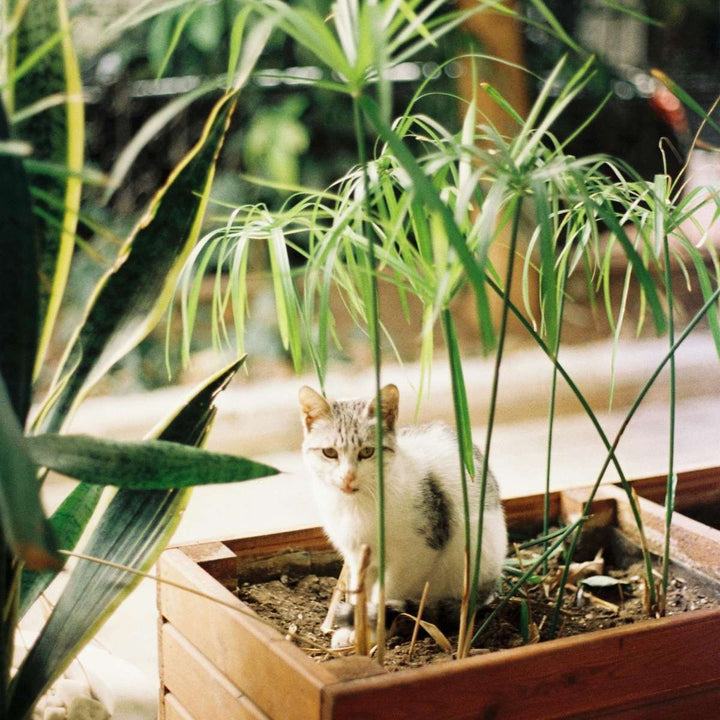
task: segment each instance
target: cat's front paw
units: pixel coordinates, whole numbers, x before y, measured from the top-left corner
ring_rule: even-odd
[[[333,631],[331,639],[331,649],[336,650],[354,646],[355,642],[355,630],[351,627],[340,627]]]

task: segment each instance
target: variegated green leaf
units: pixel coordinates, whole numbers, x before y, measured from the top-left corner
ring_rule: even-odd
[[[36,467],[30,456],[3,380],[0,375],[0,522],[2,526],[2,535],[15,553],[30,568],[40,570],[60,566],[55,553],[55,545],[48,521],[45,517],[39,498],[39,486],[36,475]],[[2,597],[4,603],[8,598]]]
[[[188,444],[199,446],[203,444],[216,413],[215,398],[227,385],[244,361],[244,356],[204,382],[182,406],[148,434],[148,439],[161,437],[166,441],[179,442],[186,438],[193,439]],[[96,507],[102,492],[102,487],[81,482],[63,502],[51,517],[51,523],[60,549],[70,550],[75,547]],[[20,604],[20,617],[25,613],[55,577],[55,572],[24,572],[22,578]]]
[[[7,72],[12,77],[13,69],[30,60],[28,70],[12,86],[13,110],[17,113],[57,95],[64,97],[62,104],[49,104],[44,111],[16,124],[12,131],[15,137],[29,142],[34,149],[33,160],[58,164],[67,170],[63,176],[33,175],[33,185],[39,192],[33,200],[39,240],[40,316],[40,339],[35,368],[36,374],[46,350],[65,289],[69,272],[80,205],[82,181],[77,174],[82,171],[84,152],[84,101],[79,69],[73,46],[65,0],[33,0],[24,11],[21,22],[13,36],[14,51],[10,56],[14,62]],[[38,57],[32,55],[46,43],[49,49]],[[47,203],[42,197],[54,198],[55,202]]]
[[[37,700],[139,581],[139,576],[111,567],[81,559],[75,569],[55,609],[12,682],[9,717],[25,718]],[[174,531],[189,496],[189,490],[120,490],[116,493],[84,550],[85,555],[144,571],[152,565]],[[232,364],[208,380],[168,421],[161,423],[155,431],[159,440],[198,446],[203,442],[215,414],[214,399],[227,385],[241,364],[241,360]]]
[[[0,375],[6,380],[8,393],[16,417],[21,425],[25,423],[31,400],[32,371],[36,353],[38,312],[37,249],[28,182],[20,160],[16,156],[0,154],[0,273]],[[4,107],[0,100],[0,140],[8,139],[8,128]]]
[[[136,489],[174,489],[209,484],[220,484],[277,474],[277,469],[232,455],[202,451],[173,442],[163,441],[125,442],[109,440],[83,435],[66,435],[44,434],[27,438],[27,445],[36,464],[86,483]]]
[[[173,172],[162,189],[156,194],[143,217],[122,248],[115,265],[99,282],[89,302],[85,317],[66,353],[55,384],[60,390],[38,422],[39,429],[50,432],[59,430],[71,410],[90,388],[107,370],[145,337],[160,319],[172,296],[178,274],[197,239],[204,214],[218,154],[236,102],[237,92],[223,96],[215,105],[198,142]]]

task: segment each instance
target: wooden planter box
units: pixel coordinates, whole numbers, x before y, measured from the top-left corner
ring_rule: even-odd
[[[534,720],[575,717],[592,718],[716,718],[720,701],[720,610],[699,611],[548,642],[389,674],[367,658],[346,657],[318,665],[278,632],[240,613],[164,583],[159,583],[161,685],[161,717],[167,720],[309,720],[320,719],[451,720],[503,718]],[[161,576],[240,607],[245,607],[229,590],[237,585],[238,570],[254,558],[271,556],[292,549],[307,553],[322,552],[329,548],[320,528],[271,535],[169,548],[160,559]],[[678,515],[674,522],[673,557],[720,581],[720,532]],[[613,523],[632,537],[635,528],[624,492],[607,486],[598,493],[592,522]],[[541,517],[542,496],[506,501],[506,513],[510,527],[526,526]],[[692,505],[693,494],[717,490],[719,472],[688,482],[682,476],[678,487],[678,506]],[[658,550],[665,510],[648,499],[640,499],[650,547]],[[574,490],[551,495],[552,516],[568,518],[577,514],[588,492]],[[648,488],[659,486],[656,481],[646,481]]]

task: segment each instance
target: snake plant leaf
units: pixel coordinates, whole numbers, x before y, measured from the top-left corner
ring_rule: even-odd
[[[102,486],[81,483],[72,491],[51,516],[50,523],[57,547],[64,550],[70,550],[75,547],[96,507],[104,490]],[[20,583],[20,597],[18,615],[21,619],[37,599],[49,586],[66,561],[65,556],[60,555],[60,567],[44,571],[31,569],[27,567],[23,568]]]
[[[209,378],[196,389],[182,405],[148,434],[149,438],[160,438],[169,442],[183,442],[195,446],[202,446],[216,414],[215,400],[245,361],[244,356]],[[102,486],[80,483],[66,498],[50,519],[59,549],[72,550],[76,545],[96,507],[103,490]],[[23,616],[55,577],[56,572],[32,572],[24,571],[21,580],[19,616]]]
[[[16,156],[0,154],[0,281],[0,374],[5,380],[12,407],[20,424],[24,425],[31,403],[32,373],[37,343],[38,293],[36,238],[28,182],[21,162]],[[9,132],[4,107],[0,99],[0,140],[8,140]]]
[[[87,483],[135,489],[169,489],[211,484],[220,484],[277,474],[277,469],[233,455],[203,451],[174,442],[161,441],[125,442],[101,439],[85,435],[66,435],[44,434],[26,439],[32,457],[36,464]]]
[[[147,439],[157,438],[166,441],[195,446],[202,446],[211,427],[217,411],[215,402],[220,393],[225,389],[245,361],[246,356],[242,356],[204,381],[198,388],[193,391],[188,399],[167,418],[162,421],[148,434]]]
[[[37,570],[59,567],[60,563],[55,552],[55,545],[49,524],[43,512],[39,496],[39,485],[36,475],[36,467],[31,458],[23,438],[22,433],[3,380],[0,376],[0,519],[3,534],[16,555],[23,560],[28,567]]]
[[[108,369],[145,338],[161,317],[172,297],[177,277],[198,236],[208,199],[216,162],[237,97],[237,92],[223,95],[213,108],[198,142],[171,174],[165,185],[153,198],[145,214],[122,247],[115,265],[100,280],[89,302],[83,322],[69,345],[55,382],[61,389],[52,399],[46,412],[41,413],[38,430],[50,432],[57,431],[84,394]]]
[[[43,112],[15,125],[12,131],[15,137],[29,142],[34,148],[33,160],[57,164],[65,168],[67,173],[57,176],[33,175],[35,221],[40,242],[38,271],[40,279],[39,310],[41,326],[35,368],[37,374],[49,342],[67,282],[72,258],[82,190],[81,174],[84,156],[84,104],[80,72],[72,41],[69,18],[65,0],[33,0],[25,9],[20,23],[13,36],[14,52],[9,55],[15,62],[8,72],[11,78],[13,70],[31,59],[29,71],[11,85],[14,111],[21,111],[53,96],[64,96],[63,104],[48,106]],[[50,42],[49,49],[38,57],[32,58],[37,49]],[[49,204],[44,198],[54,198]]]
[[[137,584],[140,578],[123,570],[80,559],[50,617],[11,683],[8,717],[28,718],[37,701],[69,664],[82,647],[97,631],[112,612]],[[125,490],[118,492],[104,513],[85,550],[86,555],[130,566],[144,572],[149,569],[173,533],[190,494],[187,490],[149,491]]]
[[[139,581],[140,577],[121,569],[85,560],[79,560],[54,610],[12,681],[8,717],[25,718],[39,698]],[[189,497],[189,490],[136,490],[120,489],[104,513],[84,550],[84,555],[143,571],[150,568],[174,531]],[[173,417],[158,428],[158,440],[196,444],[202,442],[214,415],[214,399],[232,378],[242,360],[226,368],[205,383]]]

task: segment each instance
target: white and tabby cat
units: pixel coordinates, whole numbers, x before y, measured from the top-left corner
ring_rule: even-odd
[[[425,582],[429,580],[428,607],[459,598],[463,588],[464,542],[461,484],[456,434],[453,429],[442,423],[396,428],[399,394],[395,385],[387,385],[381,389],[386,530],[386,597],[391,607],[420,599]],[[303,456],[312,477],[312,487],[325,531],[348,565],[350,588],[356,587],[361,545],[366,544],[371,548],[371,563],[367,575],[371,601],[377,603],[376,571],[377,545],[375,399],[327,400],[306,385],[298,391],[304,431]],[[486,491],[479,592],[478,600],[487,601],[495,589],[507,549],[507,532],[496,480],[489,474]],[[468,482],[472,522],[471,537],[476,539],[479,481]],[[333,646],[345,645],[351,634],[342,627],[333,638]],[[476,471],[480,470],[482,456],[475,447]]]

